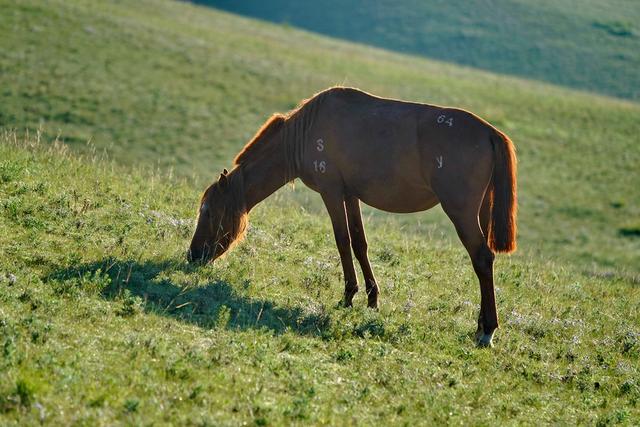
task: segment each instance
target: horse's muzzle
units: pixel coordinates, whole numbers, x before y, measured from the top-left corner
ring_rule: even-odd
[[[190,248],[186,253],[187,261],[192,264],[196,264],[203,265],[207,263],[211,258],[207,247],[205,247],[202,251],[198,251]]]
[[[190,249],[188,250],[187,251],[187,261],[192,264],[198,263],[202,263],[203,261],[203,254],[201,253],[197,253],[197,252]]]

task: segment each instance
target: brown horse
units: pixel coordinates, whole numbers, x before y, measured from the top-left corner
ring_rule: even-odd
[[[480,284],[481,302],[476,339],[480,346],[491,346],[493,334],[498,325],[493,278],[494,252],[513,252],[516,247],[516,160],[514,146],[506,135],[472,113],[458,109],[380,98],[352,88],[335,87],[324,91],[303,102],[292,112],[272,116],[237,156],[231,173],[224,170],[217,182],[208,187],[201,199],[198,222],[188,255],[190,261],[208,261],[217,258],[242,237],[246,228],[248,211],[288,182],[300,178],[308,187],[320,193],[330,217],[343,268],[345,281],[344,304],[350,307],[358,288],[351,249],[362,267],[369,307],[377,308],[379,289],[367,256],[367,244],[359,205],[360,201],[384,211],[399,213],[423,211],[440,204],[455,226],[459,237],[468,252]]]

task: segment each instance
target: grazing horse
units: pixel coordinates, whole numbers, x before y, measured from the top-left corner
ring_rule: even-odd
[[[320,194],[330,217],[344,273],[344,306],[350,306],[359,287],[350,249],[362,267],[369,307],[377,308],[379,288],[368,258],[367,245],[360,209],[360,201],[381,210],[397,213],[424,211],[440,203],[455,227],[458,235],[469,255],[480,284],[481,300],[476,339],[479,346],[491,346],[494,332],[498,325],[493,278],[494,252],[513,252],[516,247],[516,159],[514,146],[507,136],[474,114],[463,110],[382,98],[352,88],[334,87],[317,94],[286,114],[273,115],[236,157],[232,171],[224,170],[217,181],[207,188],[201,199],[197,225],[188,254],[189,260],[205,262],[217,258],[243,237],[246,228],[248,211],[288,182],[300,178],[307,186]]]

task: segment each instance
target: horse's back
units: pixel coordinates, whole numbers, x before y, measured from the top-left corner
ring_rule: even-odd
[[[483,159],[491,152],[491,146],[483,143],[483,125],[481,120],[466,111],[376,97],[354,89],[344,88],[335,88],[324,94],[323,105],[310,137],[310,144],[307,148],[306,172],[303,176],[303,181],[318,191],[324,185],[337,185],[342,183],[347,191],[370,205],[380,209],[395,212],[414,212],[428,209],[438,203],[433,187],[433,182],[445,177],[458,180],[461,173],[467,173],[467,168],[473,167],[474,160]]]
[[[332,156],[338,167],[345,186],[350,194],[379,209],[396,212],[412,212],[428,209],[437,203],[421,170],[417,137],[417,118],[420,113],[420,105],[379,98],[354,90],[337,91],[334,98],[329,100],[327,111],[329,117],[326,122],[331,124],[336,151]],[[416,196],[407,197],[407,193]]]

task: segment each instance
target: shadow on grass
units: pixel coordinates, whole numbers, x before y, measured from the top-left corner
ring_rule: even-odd
[[[131,300],[140,305],[145,312],[170,317],[205,328],[220,327],[243,330],[252,329],[268,329],[277,334],[290,331],[305,335],[321,335],[329,323],[328,315],[308,313],[299,308],[281,307],[268,300],[256,299],[240,295],[231,284],[224,281],[216,281],[208,284],[183,287],[175,284],[163,277],[163,272],[181,272],[188,274],[195,271],[196,267],[168,262],[142,262],[105,259],[105,260],[58,270],[49,275],[48,279],[64,285],[74,279],[87,282],[96,281],[104,281],[105,276],[109,276],[109,283],[101,292],[105,298],[115,300]]]

